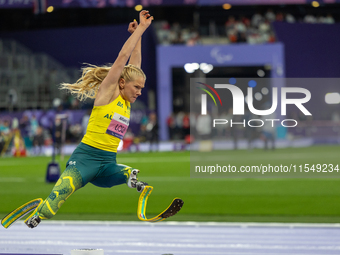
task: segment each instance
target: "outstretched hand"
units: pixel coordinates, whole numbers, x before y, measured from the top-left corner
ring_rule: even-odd
[[[151,23],[154,18],[154,17],[149,14],[149,11],[143,10],[140,13],[140,25],[148,27]]]
[[[132,34],[136,29],[138,25],[138,23],[135,19],[134,21],[129,23],[128,32],[130,32]]]

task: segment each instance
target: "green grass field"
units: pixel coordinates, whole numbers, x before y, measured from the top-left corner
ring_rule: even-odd
[[[260,178],[256,179],[196,178],[190,178],[190,152],[169,152],[165,153],[135,153],[118,155],[118,163],[126,164],[141,170],[139,179],[147,182],[155,188],[149,198],[147,212],[148,217],[154,216],[164,210],[175,197],[181,197],[185,203],[179,214],[175,216],[170,220],[187,221],[264,222],[309,222],[332,223],[340,222],[340,178],[326,179],[270,179]],[[53,219],[58,220],[138,220],[136,214],[139,193],[123,185],[107,189],[101,188],[88,184],[70,197]],[[46,168],[51,159],[47,157],[31,157],[27,158],[0,158],[0,214],[1,218],[17,207],[30,200],[40,197],[44,199],[48,196],[53,186],[44,182]],[[269,158],[275,164],[279,165],[290,160],[294,160],[293,164],[315,164],[323,162],[340,164],[340,147],[336,146],[314,146],[316,147],[280,149],[265,153],[261,150],[245,151],[225,151],[229,158],[235,165],[239,160],[243,164],[256,164]],[[62,170],[67,159],[60,162]]]

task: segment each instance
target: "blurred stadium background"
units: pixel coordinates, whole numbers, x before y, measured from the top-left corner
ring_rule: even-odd
[[[141,180],[147,181],[155,188],[149,202],[150,215],[159,213],[173,197],[181,197],[185,202],[183,209],[173,220],[185,221],[290,222],[312,222],[335,223],[340,220],[339,179],[203,179],[190,178],[190,146],[194,141],[190,135],[196,120],[190,113],[190,78],[201,77],[248,78],[338,78],[340,74],[340,0],[311,1],[307,0],[228,0],[165,0],[97,1],[83,0],[14,1],[0,0],[0,217],[18,206],[36,197],[46,198],[54,184],[45,182],[46,167],[51,160],[54,140],[56,146],[57,160],[63,170],[69,156],[84,134],[92,105],[92,101],[81,102],[57,89],[59,83],[77,81],[83,62],[99,65],[113,62],[128,35],[127,24],[137,18],[140,8],[149,9],[155,20],[143,37],[142,67],[148,77],[142,97],[132,107],[130,129],[121,145],[118,161],[141,170]],[[260,129],[252,134],[252,150],[248,149],[247,135],[244,129],[224,129],[215,134],[215,142],[223,140],[230,147],[225,153],[227,159],[235,165],[245,164],[250,165],[269,161],[277,166],[286,162],[297,164],[339,164],[340,122],[340,85],[335,82],[324,84],[313,84],[309,87],[313,100],[309,103],[314,118],[305,118],[293,109],[287,114],[300,121],[297,128],[274,130],[278,149],[265,151]],[[89,185],[73,194],[54,219],[75,220],[138,220],[135,214],[138,197],[135,192],[122,186],[107,190]],[[261,107],[267,102],[265,97],[256,102]]]

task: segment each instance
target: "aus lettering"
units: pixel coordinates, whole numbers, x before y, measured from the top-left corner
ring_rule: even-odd
[[[112,120],[112,115],[107,114],[103,117],[111,120]]]

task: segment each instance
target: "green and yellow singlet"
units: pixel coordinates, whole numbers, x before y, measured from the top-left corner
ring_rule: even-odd
[[[90,117],[86,133],[81,142],[88,145],[98,149],[112,152],[116,152],[120,141],[124,136],[128,128],[130,119],[130,102],[125,100],[119,95],[114,101],[109,104],[101,106],[94,106]]]

